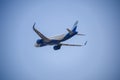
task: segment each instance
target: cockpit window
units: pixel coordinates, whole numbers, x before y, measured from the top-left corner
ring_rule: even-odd
[[[42,43],[42,40],[39,39],[35,42],[38,44]]]
[[[36,42],[38,45],[40,42],[39,38]]]

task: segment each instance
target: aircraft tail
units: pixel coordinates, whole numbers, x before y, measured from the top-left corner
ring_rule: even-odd
[[[73,26],[72,31],[75,32],[77,28],[78,21],[76,21]]]
[[[68,27],[67,30],[68,32],[72,34],[74,32],[76,32],[78,22],[77,20],[74,24],[72,29],[70,30]]]

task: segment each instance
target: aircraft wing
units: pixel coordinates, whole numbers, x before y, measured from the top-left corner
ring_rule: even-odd
[[[87,40],[84,44],[84,45],[72,44],[68,44],[60,43],[61,45],[66,46],[76,46],[80,47],[81,46],[85,46],[87,44]]]
[[[49,42],[51,40],[46,37],[40,32],[36,29],[35,28],[35,24],[34,22],[33,29],[37,34],[37,35],[43,39],[44,41]]]

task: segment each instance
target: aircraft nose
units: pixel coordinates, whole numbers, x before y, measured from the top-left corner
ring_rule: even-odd
[[[39,47],[39,44],[35,43],[34,45],[35,47]]]

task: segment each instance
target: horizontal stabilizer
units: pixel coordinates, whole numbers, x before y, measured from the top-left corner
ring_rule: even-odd
[[[85,36],[85,34],[75,34],[81,36]]]
[[[68,28],[67,27],[67,31],[71,34],[74,33]]]

